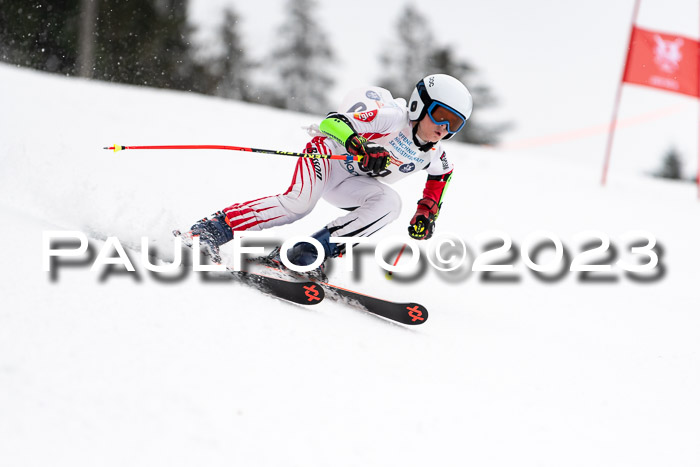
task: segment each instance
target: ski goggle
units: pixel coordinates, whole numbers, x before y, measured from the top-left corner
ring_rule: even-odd
[[[428,107],[427,114],[435,125],[447,125],[447,129],[448,133],[452,134],[456,133],[462,129],[466,122],[466,119],[460,113],[448,106],[437,101],[435,101]]]

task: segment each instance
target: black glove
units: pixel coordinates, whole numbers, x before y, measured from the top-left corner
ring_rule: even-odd
[[[346,142],[346,149],[351,155],[358,156],[362,156],[361,165],[365,170],[373,172],[377,176],[383,170],[389,167],[390,161],[390,153],[384,147],[361,136],[353,135]]]
[[[418,207],[416,212],[412,219],[408,228],[408,232],[411,237],[418,240],[428,240],[432,235],[434,230],[436,217],[438,213],[439,207],[437,202],[428,198],[423,198],[418,203]]]

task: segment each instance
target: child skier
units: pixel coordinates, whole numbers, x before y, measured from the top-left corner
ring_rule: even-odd
[[[466,87],[455,78],[442,74],[434,74],[426,77],[417,84],[407,105],[404,99],[394,99],[387,90],[377,87],[361,88],[350,93],[343,102],[338,112],[331,113],[321,123],[310,128],[312,139],[306,146],[305,153],[362,155],[360,162],[355,161],[300,158],[294,172],[291,185],[284,193],[232,205],[194,224],[190,233],[197,237],[215,261],[220,261],[219,246],[233,239],[233,231],[260,230],[291,223],[309,214],[321,198],[348,212],[312,235],[323,247],[326,259],[336,257],[342,252],[338,244],[329,242],[330,236],[347,237],[372,235],[396,219],[401,210],[401,198],[388,184],[422,170],[427,170],[427,181],[416,211],[409,224],[408,233],[414,239],[429,239],[433,233],[445,190],[451,178],[453,167],[439,141],[449,138],[463,128],[472,111],[472,98]],[[317,249],[308,243],[299,243],[287,252],[290,261],[300,266],[312,264],[317,258]]]

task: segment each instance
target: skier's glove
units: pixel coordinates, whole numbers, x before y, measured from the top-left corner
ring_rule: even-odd
[[[388,168],[390,161],[390,153],[384,147],[361,136],[355,134],[346,140],[346,145],[347,152],[354,156],[362,156],[361,165],[365,170],[373,172],[375,175],[379,175],[384,169]]]
[[[435,226],[435,220],[438,214],[439,206],[437,202],[429,198],[423,198],[418,203],[418,207],[416,212],[412,219],[408,228],[408,232],[411,237],[418,240],[427,240],[432,236]]]

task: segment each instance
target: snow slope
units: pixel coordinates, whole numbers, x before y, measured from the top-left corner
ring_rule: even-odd
[[[295,160],[223,151],[102,151],[110,144],[225,144],[300,150],[307,139],[300,127],[314,121],[313,117],[205,97],[64,78],[0,66],[0,214],[3,244],[0,283],[0,463],[15,466],[73,465],[289,465],[696,466],[700,460],[700,317],[696,300],[699,212],[694,186],[653,180],[634,173],[618,173],[607,189],[597,185],[600,165],[583,154],[566,161],[534,150],[496,150],[449,144],[458,166],[438,227],[440,232],[455,232],[477,251],[479,233],[496,229],[508,233],[519,247],[531,232],[545,229],[559,236],[572,255],[579,248],[575,233],[594,229],[608,234],[624,259],[623,233],[639,229],[653,233],[663,247],[661,279],[636,282],[615,268],[612,282],[583,281],[573,271],[552,282],[537,278],[516,258],[517,282],[493,282],[467,270],[446,276],[428,267],[424,274],[387,281],[376,267],[365,263],[357,281],[338,270],[336,280],[382,297],[420,301],[432,312],[426,325],[408,329],[330,301],[309,309],[283,303],[233,283],[206,281],[196,272],[171,281],[145,273],[137,252],[130,252],[139,274],[89,270],[90,263],[43,273],[41,266],[42,231],[80,230],[101,238],[112,234],[131,247],[144,235],[158,248],[169,245],[170,231],[230,204],[286,189]],[[396,186],[405,199],[402,217],[381,236],[402,235],[424,180],[421,175]],[[325,203],[307,219],[273,232],[280,237],[311,233],[338,213]]]

